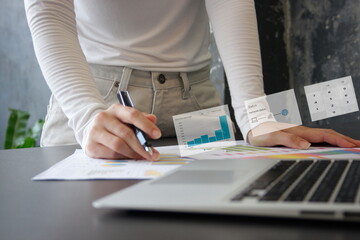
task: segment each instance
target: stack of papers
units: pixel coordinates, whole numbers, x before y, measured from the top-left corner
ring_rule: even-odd
[[[160,160],[155,162],[140,160],[114,160],[96,159],[87,157],[82,150],[77,150],[70,156],[56,164],[44,172],[34,177],[33,180],[83,180],[106,179],[150,179],[158,177],[183,165],[195,161],[199,161],[203,159],[211,159],[219,161],[226,159],[245,159],[254,158],[289,159],[360,159],[360,148],[344,148],[312,147],[307,150],[299,150],[282,147],[271,148],[258,147],[250,146],[242,141],[238,141],[235,146],[226,146],[207,149],[203,153],[192,155],[189,157],[180,157],[179,146],[169,146],[157,148],[161,155]]]

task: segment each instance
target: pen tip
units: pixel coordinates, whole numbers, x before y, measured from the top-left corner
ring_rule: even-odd
[[[153,152],[151,147],[149,146],[145,146],[145,150],[151,155],[153,155]]]

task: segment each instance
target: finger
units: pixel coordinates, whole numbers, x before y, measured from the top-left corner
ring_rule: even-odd
[[[352,148],[353,147],[360,146],[360,141],[344,135],[333,130],[329,129],[325,129],[324,131],[325,131],[329,134],[334,135],[347,141],[348,142],[353,144]],[[350,144],[349,145],[350,147]]]
[[[108,139],[104,144],[111,146],[113,150],[121,151],[121,153],[125,154],[122,152],[128,148],[122,148],[124,144],[135,153],[140,156],[144,159],[151,160],[156,160],[155,157],[145,150],[135,135],[133,128],[121,122],[118,119],[114,118],[104,126],[107,132],[111,132],[115,139]],[[133,158],[133,153],[132,155],[127,155]],[[128,151],[127,154],[131,154]]]
[[[122,139],[116,136],[110,132],[103,128],[99,127],[94,127],[91,131],[91,136],[87,149],[91,149],[88,154],[93,157],[100,158],[112,158],[110,159],[118,158],[122,158],[143,159],[143,157],[137,153]]]
[[[355,147],[356,145],[350,141],[347,140],[347,139],[337,136],[337,135],[325,132],[325,133],[322,134],[323,142],[324,142],[341,147],[347,148],[351,147]]]
[[[285,132],[280,131],[274,133],[275,142],[276,142],[280,145],[281,145],[297,149],[307,149],[309,148],[311,144],[306,140],[294,134],[287,133]]]
[[[147,118],[141,112],[136,109],[124,106],[117,104],[118,105],[113,105],[117,108],[113,110],[116,117],[120,119],[122,122],[134,125],[135,126],[140,129],[153,139],[157,139],[161,137],[161,132],[159,128],[151,121]]]
[[[144,156],[143,156],[132,148],[132,147],[128,145],[128,143],[121,138],[112,134],[108,132],[104,132],[106,133],[103,133],[103,136],[99,142],[100,144],[105,145],[112,151],[113,151],[122,155],[125,157],[132,159],[144,159]]]
[[[96,143],[92,143],[88,145],[87,145],[84,150],[86,155],[92,158],[105,159],[123,159],[124,157],[124,156],[109,149],[103,145],[101,144]]]
[[[325,142],[336,146],[343,147],[354,147],[359,146],[360,142],[351,138],[341,134],[333,130],[325,129],[315,129],[301,126],[292,129],[288,129],[284,132],[289,132],[297,135],[309,141],[314,143],[318,143]]]
[[[87,150],[86,153],[89,157],[101,159],[112,159],[116,160],[123,159],[139,159],[141,158],[125,156],[125,155],[119,153],[112,150],[106,146],[99,143],[95,144],[91,147],[91,150]]]
[[[160,154],[155,148],[151,147],[153,152],[152,157],[153,157],[153,161],[156,161],[160,159]]]
[[[110,148],[98,142],[92,142],[85,147],[85,152],[88,156],[93,158],[110,159],[127,159],[132,158],[123,154],[113,150]],[[131,157],[134,158],[138,159],[137,158],[136,156]],[[127,154],[130,155],[132,154]]]
[[[306,140],[294,134],[288,133],[282,131],[279,131],[271,133],[255,137],[251,136],[249,140],[251,139],[250,143],[257,146],[275,146],[280,145],[297,149],[307,149],[309,148],[311,144]]]
[[[157,121],[157,117],[155,115],[151,114],[145,114],[147,113],[144,114],[146,118],[147,118],[152,122],[153,122],[155,125]]]

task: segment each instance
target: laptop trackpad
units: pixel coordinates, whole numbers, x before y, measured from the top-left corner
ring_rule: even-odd
[[[229,184],[233,183],[234,179],[235,171],[229,170],[180,170],[172,174],[153,182],[152,184]]]

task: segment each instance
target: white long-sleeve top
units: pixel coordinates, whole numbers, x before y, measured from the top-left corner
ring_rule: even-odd
[[[88,128],[95,115],[107,108],[93,80],[87,63],[132,67],[136,69],[154,71],[192,71],[200,69],[209,64],[211,56],[208,50],[209,42],[209,19],[212,25],[215,38],[228,80],[237,122],[245,138],[250,129],[244,105],[245,100],[264,95],[263,88],[261,59],[255,10],[253,0],[123,0],[23,0],[36,54],[45,79],[69,120],[69,125],[74,131],[78,142],[84,147]]]

